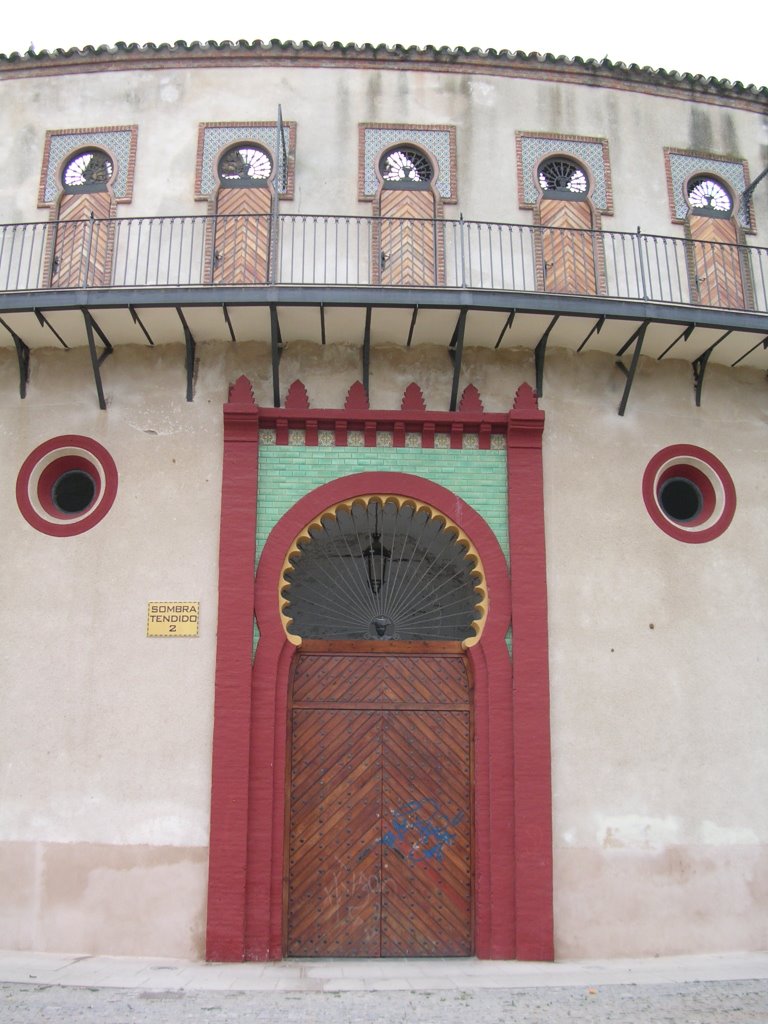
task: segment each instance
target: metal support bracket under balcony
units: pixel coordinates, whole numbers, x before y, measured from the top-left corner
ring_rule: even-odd
[[[695,401],[696,407],[700,407],[702,390],[707,367],[711,355],[715,348],[729,336],[732,332],[728,330],[692,363],[694,381],[695,397]]]
[[[273,405],[276,409],[280,407],[280,387],[279,366],[282,354],[283,344],[277,308],[273,303],[269,306],[270,312],[271,338],[271,360],[273,391]]]
[[[225,322],[229,332],[232,343],[237,343],[237,339],[234,330],[227,304],[223,302],[222,307]]]
[[[650,321],[645,320],[637,329],[617,354],[616,364],[626,377],[625,388],[618,409],[619,416],[624,415],[639,360],[646,331]],[[627,370],[620,358],[634,341],[635,346],[630,366]]]
[[[449,347],[449,353],[453,361],[453,377],[449,410],[454,413],[457,408],[461,369],[462,365],[464,339],[466,319],[468,310],[464,308],[460,312]]]
[[[697,325],[696,323],[692,323],[685,328],[667,347],[657,358],[657,361],[662,360],[668,353],[671,349],[681,341],[687,341],[695,330]]]
[[[69,349],[69,347],[57,330],[53,326],[39,309],[35,308],[33,311],[40,325],[50,330],[65,349]]]
[[[761,340],[740,356],[732,363],[730,364],[731,368],[736,367],[739,363],[750,355],[757,349],[761,347],[764,349],[768,349],[768,335]]]
[[[112,345],[87,308],[81,306],[81,311],[85,322],[86,332],[100,409],[106,410],[106,404],[100,370],[101,364],[113,351]],[[96,349],[95,334],[98,334],[104,346],[104,351],[99,354]]]
[[[499,348],[505,334],[511,327],[514,321],[516,313],[516,310],[513,309],[509,314],[505,323],[498,337],[494,347],[495,349]]]
[[[540,398],[543,394],[543,381],[544,365],[547,345],[550,333],[559,320],[560,314],[556,314],[552,319],[536,346],[534,354],[536,381],[536,393]]]
[[[186,401],[191,402],[194,396],[194,382],[196,363],[196,343],[185,317],[180,307],[175,307],[183,327],[185,339],[185,360],[186,382]]]
[[[406,343],[406,347],[410,349],[420,306],[416,305],[413,309]]]
[[[0,318],[0,323],[11,336],[13,340],[16,349],[19,372],[19,390],[20,398],[24,399],[26,396],[26,388],[29,380],[30,364],[30,349],[17,333]]]
[[[133,322],[137,324],[144,335],[149,345],[154,347],[154,342],[146,327],[135,308],[131,303],[128,307]]]
[[[606,319],[606,318],[603,314],[592,327],[584,339],[577,348],[577,352],[580,353],[595,334],[600,334],[601,331]]]

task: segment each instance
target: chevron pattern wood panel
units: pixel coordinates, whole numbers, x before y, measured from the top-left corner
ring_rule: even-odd
[[[292,734],[291,802],[288,877],[287,953],[298,956],[380,956],[380,911],[381,865],[380,841],[381,717],[377,712],[332,711],[293,709]]]
[[[434,220],[435,214],[434,197],[430,191],[404,190],[382,190],[380,198],[379,250],[380,284],[385,285],[420,286],[433,286],[438,284],[437,240]],[[386,218],[397,218],[390,221]]]
[[[384,716],[382,815],[383,833],[381,956],[465,956],[471,953],[471,895],[469,734],[469,712],[405,711]]]
[[[736,246],[738,242],[737,228],[732,219],[692,215],[689,219],[689,227],[692,240],[692,300],[705,305],[732,308],[745,308],[745,293],[742,263],[740,251]]]
[[[471,722],[469,681],[464,656],[356,653],[300,654],[294,671],[291,722],[290,808],[288,826],[287,953],[296,956],[459,956],[471,954]]]
[[[260,284],[268,282],[268,275],[271,229],[272,191],[267,187],[227,188],[219,191],[217,199],[217,217],[214,237],[212,283],[217,284]]]
[[[586,294],[597,295],[596,255],[594,237],[582,229],[592,229],[591,209],[586,202],[564,200],[542,199],[540,205],[542,259],[544,270],[544,289],[549,292]]]
[[[61,288],[93,286],[98,287],[109,284],[111,269],[111,258],[114,235],[114,223],[110,220],[111,198],[108,192],[66,193],[59,202],[59,223],[56,227],[51,270],[51,286]]]

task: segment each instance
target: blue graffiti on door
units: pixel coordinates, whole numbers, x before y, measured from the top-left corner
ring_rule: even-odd
[[[441,862],[444,857],[444,848],[454,843],[455,833],[451,830],[460,823],[464,816],[464,812],[460,810],[452,818],[445,814],[437,802],[431,799],[409,801],[392,810],[391,827],[382,837],[381,842],[398,853],[411,863]]]

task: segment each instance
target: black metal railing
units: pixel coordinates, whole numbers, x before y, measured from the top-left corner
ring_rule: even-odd
[[[282,213],[278,216],[196,216],[124,218],[0,225],[0,291],[76,288],[261,285],[418,287],[564,293],[768,312],[768,248],[722,244],[636,232],[594,231],[465,220],[440,221]]]

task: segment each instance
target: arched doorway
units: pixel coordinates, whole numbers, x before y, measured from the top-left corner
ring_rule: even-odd
[[[684,191],[689,210],[687,228],[691,243],[690,265],[692,301],[703,305],[745,309],[744,266],[740,247],[740,232],[734,216],[734,202],[729,186],[711,174],[696,174],[688,180]]]
[[[472,686],[464,646],[478,641],[487,606],[482,566],[467,537],[435,510],[406,498],[365,496],[324,511],[296,540],[287,558],[281,594],[283,620],[290,636],[302,644],[291,671],[289,791],[286,830],[286,954],[296,956],[466,956],[472,952]]]
[[[377,219],[374,236],[374,282],[382,285],[435,286],[442,284],[442,262],[439,258],[443,242],[440,222],[442,215],[440,199],[434,189],[435,167],[433,160],[424,152],[415,146],[404,144],[389,149],[381,155],[378,170],[380,182],[374,210]]]
[[[540,195],[538,206],[538,217],[541,228],[541,281],[543,290],[550,292],[596,295],[598,291],[598,256],[593,228],[593,213],[590,199],[591,185],[586,169],[568,156],[549,156],[538,166],[537,179]]]
[[[65,161],[61,170],[62,193],[59,199],[50,266],[50,282],[52,287],[68,288],[77,287],[102,287],[110,282],[114,233],[112,183],[115,173],[115,165],[111,156],[101,149],[90,148],[72,153]]]
[[[217,162],[218,186],[215,201],[215,214],[211,266],[211,280],[213,284],[262,284],[268,281],[272,235],[272,217],[275,195],[273,182],[275,167],[272,157],[264,146],[250,142],[242,142],[225,150]]]

